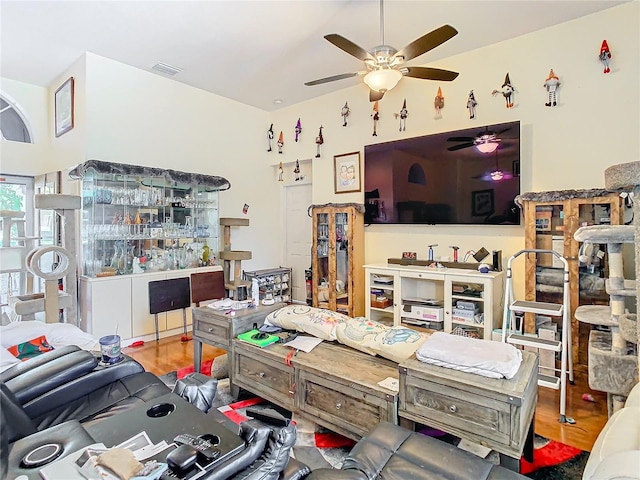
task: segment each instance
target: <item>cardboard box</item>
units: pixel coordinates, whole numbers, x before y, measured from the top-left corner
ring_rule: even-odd
[[[404,304],[403,306],[402,317],[429,321],[440,322],[444,322],[444,308],[440,307],[427,306],[411,304]]]

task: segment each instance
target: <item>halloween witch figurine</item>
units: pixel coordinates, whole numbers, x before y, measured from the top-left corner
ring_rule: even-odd
[[[467,103],[467,107],[469,111],[470,119],[475,119],[476,107],[478,104],[475,98],[473,90],[471,90],[469,94]]]
[[[293,171],[293,172],[295,175],[295,181],[298,181],[302,179],[300,172],[301,172],[299,162],[300,161],[296,160],[295,167]]]
[[[315,140],[315,142],[317,146],[317,152],[315,156],[315,158],[320,158],[320,148],[324,141],[322,132],[323,128],[324,127],[320,126],[318,135]]]
[[[283,170],[283,166],[282,162],[279,162],[278,173],[278,180],[279,182],[283,182],[284,181],[283,178],[284,171]]]
[[[442,118],[441,111],[442,108],[444,108],[444,97],[442,93],[442,91],[440,87],[438,87],[438,90],[434,100],[434,106],[436,114],[436,118]]]
[[[295,142],[298,142],[299,138],[300,135],[302,131],[300,118],[298,118],[295,128]]]
[[[274,137],[273,124],[274,123],[272,123],[267,133],[268,145],[268,150],[266,151],[271,152],[272,150],[272,141]]]
[[[277,142],[278,149],[278,153],[280,154],[284,153],[282,151],[282,149],[284,145],[284,141],[283,132],[281,131],[279,135],[279,138]]]
[[[377,136],[377,124],[379,120],[380,116],[379,115],[379,108],[378,106],[379,104],[377,100],[374,104],[373,109],[373,114],[371,115],[373,119],[373,132],[372,136]]]
[[[548,93],[548,100],[545,104],[545,106],[549,107],[553,106],[554,108],[557,104],[557,91],[560,85],[559,79],[554,72],[552,68],[549,73],[549,76],[546,80],[543,86],[544,86]]]
[[[606,40],[603,40],[600,51],[599,58],[604,67],[603,73],[610,73],[610,60],[612,56],[607,43]]]
[[[507,71],[504,82],[502,85],[501,90],[493,90],[492,95],[494,96],[499,93],[501,93],[505,99],[506,103],[506,108],[511,108],[514,106],[513,99],[513,95],[515,90],[510,81],[509,74]]]
[[[406,105],[406,99],[404,99],[403,105],[399,113],[395,114],[396,118],[400,117],[399,130],[400,131],[405,131],[406,129],[406,119],[408,115],[408,111]]]
[[[345,102],[345,103],[341,110],[341,115],[343,119],[343,123],[342,126],[345,127],[347,126],[347,117],[348,117],[350,113],[350,109],[347,102]]]

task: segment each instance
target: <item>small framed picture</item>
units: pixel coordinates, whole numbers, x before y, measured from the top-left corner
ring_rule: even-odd
[[[59,137],[70,130],[74,128],[74,78],[71,77],[61,85],[55,92],[55,136]]]
[[[472,216],[487,216],[494,213],[494,189],[488,189],[486,190],[472,191]]]
[[[334,178],[335,194],[361,191],[360,151],[334,156]]]

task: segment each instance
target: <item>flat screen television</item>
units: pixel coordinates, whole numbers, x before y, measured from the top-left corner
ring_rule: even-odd
[[[515,121],[423,136],[365,146],[364,155],[365,224],[411,224],[520,225],[520,212],[514,201],[520,190],[520,121]],[[497,145],[493,152],[484,153],[480,150],[490,150]]]

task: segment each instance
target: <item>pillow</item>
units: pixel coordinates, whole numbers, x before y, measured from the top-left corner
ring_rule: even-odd
[[[7,349],[0,347],[0,372],[1,372],[9,368],[15,364],[20,362],[20,360],[10,353]]]
[[[67,323],[53,323],[49,324],[39,321],[21,321],[11,323],[5,326],[0,327],[0,340],[2,347],[8,348],[10,346],[19,344],[42,335],[46,336],[49,344],[56,348],[67,345],[76,345],[80,348],[86,350],[100,350],[99,342],[91,335],[83,331],[75,325]]]
[[[336,335],[338,342],[371,355],[376,355],[376,350],[370,347],[367,347],[362,343],[369,338],[385,331],[389,329],[390,327],[382,323],[362,317],[351,318],[343,323],[338,324],[336,328]]]
[[[333,311],[302,305],[290,305],[282,308],[271,313],[266,317],[265,322],[269,324],[279,326],[284,329],[301,331],[322,339],[332,341],[336,340],[335,328],[338,324],[346,322],[351,318],[346,315]]]
[[[8,351],[18,359],[21,360],[26,360],[37,356],[41,354],[54,349],[47,341],[46,337],[43,335],[28,341],[18,344],[8,348]]]
[[[363,341],[363,346],[372,350],[382,357],[386,358],[399,363],[411,357],[414,353],[426,340],[430,335],[426,333],[419,332],[405,327],[394,326],[373,336],[367,336]]]

